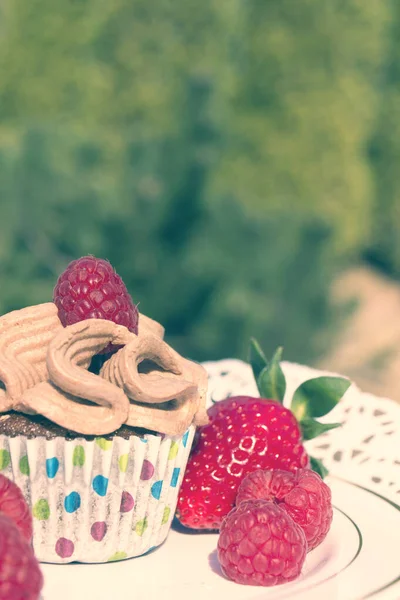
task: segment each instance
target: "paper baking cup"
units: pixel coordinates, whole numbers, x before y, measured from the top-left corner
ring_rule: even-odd
[[[40,437],[31,439],[21,436],[14,438],[0,435],[0,471],[20,487],[32,509],[34,525],[33,545],[36,556],[41,562],[62,563],[76,562],[101,563],[139,556],[162,543],[168,535],[178,499],[178,494],[192,443],[195,429],[192,425],[183,436],[175,437],[147,434],[143,438],[132,436],[128,441],[118,436],[109,441],[100,437],[91,442],[80,438],[69,441],[61,437],[50,440]]]

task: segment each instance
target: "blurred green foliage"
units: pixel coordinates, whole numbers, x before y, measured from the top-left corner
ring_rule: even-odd
[[[366,257],[375,265],[390,274],[400,278],[400,183],[399,172],[400,148],[400,4],[395,2],[393,6],[392,18],[388,35],[384,59],[381,70],[380,95],[375,127],[370,142],[369,148],[372,170],[374,176],[375,196],[371,242],[366,248]]]
[[[198,359],[244,356],[249,336],[256,335],[269,353],[277,344],[285,344],[287,357],[311,361],[325,350],[339,317],[329,300],[329,288],[337,269],[350,260],[383,251],[400,273],[400,246],[397,242],[398,183],[396,179],[399,73],[394,64],[400,54],[398,37],[399,9],[391,0],[298,0],[213,0],[195,1],[145,0],[3,0],[0,20],[0,312],[49,299],[56,279],[69,260],[89,252],[109,259],[121,274],[140,310],[165,324],[169,339],[180,351]]]

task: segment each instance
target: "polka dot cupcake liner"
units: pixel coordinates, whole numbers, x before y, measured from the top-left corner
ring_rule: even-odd
[[[115,561],[138,556],[160,545],[167,537],[175,511],[180,486],[192,443],[195,429],[192,425],[182,437],[172,437],[148,434],[142,438],[134,436],[127,440],[117,437],[110,441],[100,437],[90,441],[79,439],[68,441],[60,437],[50,440],[43,438],[28,439],[22,436],[14,438],[0,436],[0,472],[17,482],[32,509],[34,525],[33,543],[36,556],[41,562],[62,563],[76,562],[97,563]]]

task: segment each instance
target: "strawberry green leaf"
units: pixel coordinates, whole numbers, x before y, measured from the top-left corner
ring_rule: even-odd
[[[258,342],[253,338],[250,339],[249,357],[249,361],[251,365],[253,372],[254,377],[257,382],[261,372],[268,364],[268,362]]]
[[[301,428],[304,441],[308,441],[317,437],[323,433],[330,430],[341,426],[341,423],[334,423],[324,424],[317,421],[311,418],[305,418],[299,422]]]
[[[310,465],[312,470],[319,474],[322,479],[324,479],[329,473],[328,469],[323,465],[322,461],[318,459],[311,456],[309,457],[310,461]]]
[[[278,348],[270,362],[261,372],[257,380],[258,389],[261,397],[276,400],[282,403],[286,389],[286,383],[284,375],[280,366],[280,362],[283,350],[283,348]]]
[[[291,409],[298,421],[311,417],[312,418],[323,416],[331,411],[338,403],[351,384],[349,380],[344,378],[328,376],[323,376],[306,381],[300,385],[294,393],[291,405]]]

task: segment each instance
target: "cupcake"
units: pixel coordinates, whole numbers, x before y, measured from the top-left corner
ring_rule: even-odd
[[[56,295],[55,301],[19,310],[0,317],[0,470],[20,487],[32,510],[34,524],[33,543],[36,556],[43,562],[62,563],[75,562],[100,563],[139,556],[162,544],[169,532],[196,425],[207,422],[205,407],[207,376],[203,367],[182,357],[164,342],[162,326],[141,314],[136,320],[127,312],[126,318],[102,318],[101,308],[79,321],[72,301],[61,306]],[[125,294],[109,264],[90,257],[92,278],[84,291],[88,297],[94,291],[101,291],[105,271],[109,302],[113,283]],[[75,261],[69,271],[70,279],[83,280],[82,263]],[[95,277],[97,265],[103,280]],[[114,353],[101,354],[105,349]]]

